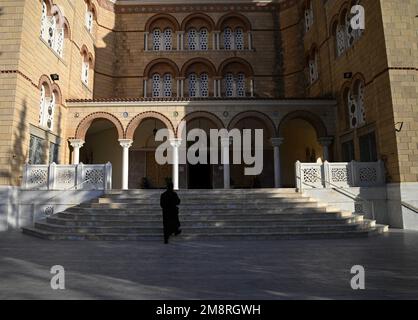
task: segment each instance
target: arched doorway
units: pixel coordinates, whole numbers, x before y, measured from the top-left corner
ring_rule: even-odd
[[[166,187],[167,180],[171,180],[172,176],[172,166],[168,164],[164,165],[158,164],[155,159],[155,153],[157,148],[162,142],[155,141],[155,137],[158,130],[166,128],[166,125],[160,120],[156,118],[144,118],[139,124],[133,134],[133,143],[129,155],[129,189],[143,189],[154,188],[158,189]]]
[[[281,149],[281,180],[283,187],[295,187],[295,165],[296,161],[307,162],[317,162],[318,158],[322,160],[323,148],[318,141],[318,135],[314,126],[308,121],[301,118],[294,118],[284,122],[280,129],[280,134],[284,139]]]
[[[189,189],[209,189],[222,187],[222,172],[219,165],[214,165],[210,164],[210,129],[219,129],[216,123],[207,118],[201,117],[196,117],[186,122],[186,130],[188,135],[193,129],[202,129],[206,134],[207,141],[199,141],[205,143],[206,155],[207,160],[206,164],[199,163],[195,164],[187,163],[187,185]],[[190,148],[198,142],[196,137],[196,142],[190,141],[187,142],[187,151],[189,152]],[[199,150],[195,154],[199,157]]]
[[[251,148],[251,153],[254,157],[255,152],[262,152],[263,156],[263,166],[261,174],[255,176],[249,175],[245,175],[245,168],[253,165],[245,164],[244,161],[240,164],[231,164],[231,186],[234,188],[274,188],[274,154],[271,140],[275,135],[274,125],[270,119],[265,114],[252,113],[244,114],[230,124],[230,129],[235,128],[241,131],[241,138],[244,129],[250,129],[252,137]],[[263,144],[260,146],[255,144],[255,129],[259,129],[263,130]],[[230,158],[232,163],[233,155],[231,150]],[[242,149],[244,152],[244,146],[242,140]]]
[[[112,163],[112,174],[113,188],[117,189],[121,189],[121,179],[122,157],[121,148],[119,142],[118,143],[119,135],[118,130],[113,122],[107,119],[101,118],[96,118],[90,122],[85,133],[84,140],[85,142],[83,146],[80,150],[80,162],[87,164],[104,164],[108,162]]]

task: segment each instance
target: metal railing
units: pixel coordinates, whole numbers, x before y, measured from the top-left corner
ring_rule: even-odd
[[[374,221],[375,219],[375,212],[374,203],[372,200],[368,200],[361,197],[349,191],[326,180],[320,176],[316,177],[321,180],[322,183],[332,186],[332,188],[331,189],[351,199],[351,200],[358,201],[365,203],[370,203],[372,218]],[[314,189],[320,189],[316,186],[308,183],[301,180],[300,180],[302,184],[304,184]],[[304,192],[302,191],[304,190],[300,189],[297,191]],[[302,178],[297,176],[298,179]]]

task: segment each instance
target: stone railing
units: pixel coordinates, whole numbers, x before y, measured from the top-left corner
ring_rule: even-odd
[[[299,190],[309,188],[338,188],[361,187],[381,186],[385,184],[385,173],[384,166],[382,161],[374,162],[358,162],[354,161],[346,163],[331,163],[326,161],[323,163],[302,163],[298,161],[295,166],[296,170],[296,185]]]
[[[112,188],[112,165],[109,163],[102,165],[85,165],[81,163],[77,165],[58,165],[53,163],[49,165],[32,165],[26,164],[24,168],[22,188],[28,190],[108,190]]]

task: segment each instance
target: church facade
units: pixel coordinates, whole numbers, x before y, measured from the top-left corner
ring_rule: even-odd
[[[172,178],[172,165],[157,165],[154,155],[158,144],[155,140],[156,130],[166,128],[172,130],[172,148],[188,148],[188,144],[181,141],[183,130],[200,129],[263,129],[264,170],[259,176],[244,176],[244,165],[231,165],[226,187],[224,166],[178,164],[177,176],[179,188],[252,188],[295,187],[295,162],[340,161],[384,162],[388,189],[396,195],[418,191],[418,52],[417,48],[418,4],[415,0],[357,1],[338,0],[216,1],[56,0],[2,0],[0,51],[0,103],[1,107],[0,146],[0,185],[20,186],[23,164],[72,163],[99,164],[111,162],[113,167],[113,185],[115,189],[159,188],[164,186],[167,178]],[[364,7],[365,29],[353,29],[351,8],[357,5]],[[186,120],[186,129],[180,126]]]

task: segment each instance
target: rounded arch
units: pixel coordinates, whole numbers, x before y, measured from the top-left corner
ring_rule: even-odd
[[[302,110],[298,110],[300,111],[295,111],[288,114],[282,119],[278,127],[277,133],[278,131],[279,136],[282,136],[283,132],[283,128],[288,121],[295,119],[302,119],[306,121],[312,125],[315,128],[318,138],[323,137],[327,137],[327,129],[322,120],[319,116],[308,111]]]
[[[353,92],[354,92],[356,88],[358,83],[361,82],[362,82],[365,86],[366,82],[364,75],[361,73],[357,73],[353,76],[352,81],[352,83],[351,88]]]
[[[218,69],[218,76],[223,76],[226,72],[230,72],[231,71],[234,73],[240,72],[244,72],[245,73],[247,77],[251,77],[255,74],[254,73],[253,69],[250,63],[249,63],[245,60],[241,58],[230,58],[222,62]]]
[[[174,134],[175,130],[173,125],[171,121],[164,115],[158,112],[152,111],[147,111],[149,112],[144,112],[139,114],[132,119],[129,123],[126,129],[125,133],[126,139],[133,139],[136,130],[140,125],[142,121],[146,119],[153,118],[161,121],[166,127],[170,132],[170,135]]]
[[[184,129],[188,121],[192,121],[193,119],[202,118],[206,119],[212,122],[219,129],[225,128],[225,125],[221,119],[213,113],[205,111],[196,111],[188,113],[184,116],[178,125],[176,129],[176,135],[177,137],[181,137]]]
[[[44,84],[45,88],[46,92],[45,92],[47,96],[50,96],[52,92],[51,90],[52,86],[52,83],[50,79],[47,75],[42,75],[39,80],[38,84],[38,88],[40,91],[42,87]]]
[[[85,60],[88,60],[91,68],[94,66],[94,57],[92,53],[90,52],[85,44],[83,44],[80,50],[80,53]]]
[[[217,74],[216,68],[212,62],[207,59],[203,58],[193,58],[185,63],[182,68],[181,71],[181,76],[186,77],[189,72],[188,71],[192,68],[198,69],[192,71],[196,73],[200,73],[201,69],[206,69],[206,71],[209,71],[209,75],[214,76]],[[203,68],[202,67],[198,68],[198,64],[203,65]]]
[[[349,10],[348,3],[346,2],[344,2],[340,7],[338,14],[338,21],[343,25],[345,25],[346,21],[346,15],[348,14]]]
[[[53,83],[51,87],[51,90],[54,95],[55,93],[56,103],[61,105],[62,103],[62,95],[61,90],[58,84],[54,83]]]
[[[275,137],[277,136],[276,127],[273,121],[269,116],[262,112],[258,111],[245,111],[240,113],[239,113],[232,118],[228,125],[228,130],[230,130],[236,127],[237,123],[243,119],[248,118],[255,118],[262,121],[266,126],[270,132],[269,132],[271,137]]]
[[[223,30],[224,27],[226,27],[227,23],[233,21],[234,21],[234,24],[240,23],[244,30],[245,31],[249,31],[252,29],[251,24],[248,18],[243,15],[236,12],[232,12],[226,14],[220,18],[216,26],[217,31],[218,30]]]
[[[208,28],[209,32],[214,30],[215,28],[215,24],[211,17],[203,13],[193,13],[184,18],[181,25],[181,30],[186,31],[190,28],[194,27],[196,28],[200,28],[204,27]]]
[[[178,66],[171,60],[165,58],[161,58],[152,61],[148,64],[144,70],[143,78],[147,78],[152,75],[150,74],[155,72],[160,73],[166,73],[167,70],[164,70],[168,68],[172,70],[173,76],[177,77],[181,74],[180,73]],[[163,69],[158,70],[159,65]]]
[[[313,43],[310,48],[309,53],[310,56],[313,57],[318,53],[318,47],[316,43]]]
[[[51,15],[51,10],[53,6],[53,4],[51,0],[40,0],[38,1],[42,4],[43,3],[45,3],[47,7],[47,14],[50,15]]]
[[[67,18],[65,16],[64,19],[64,23],[63,21],[64,27],[63,25],[64,29],[64,37],[68,39],[71,39],[71,31],[70,24]]]
[[[180,26],[176,18],[169,14],[164,14],[158,14],[148,19],[147,23],[146,21],[145,29],[147,32],[151,32],[153,28],[157,26],[159,21],[162,21],[160,27],[161,25],[161,29],[164,29],[170,26],[174,31],[178,31],[180,30]]]
[[[116,116],[107,112],[96,112],[91,114],[90,114],[83,119],[81,120],[76,129],[75,136],[76,139],[80,139],[85,140],[85,136],[93,121],[97,119],[103,119],[112,122],[117,130],[119,139],[123,139],[124,137],[124,131],[122,123],[119,120]]]
[[[62,27],[64,27],[65,22],[65,18],[61,11],[60,7],[58,5],[54,4],[53,4],[51,8],[51,15],[57,16],[57,24]]]

